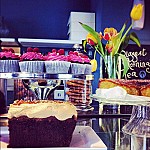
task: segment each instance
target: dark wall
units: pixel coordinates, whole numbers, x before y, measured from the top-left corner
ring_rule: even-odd
[[[106,27],[113,27],[120,31],[121,27],[122,27],[126,20],[130,18],[130,12],[132,8],[133,4],[133,0],[91,0],[92,11],[93,10],[95,10],[96,14],[96,29],[99,33],[99,31],[103,31]],[[140,39],[141,43],[143,43],[150,44],[150,6],[150,0],[145,0],[145,17],[144,28],[141,30],[134,30]],[[131,22],[131,19],[129,23],[128,26]]]
[[[114,27],[119,30],[120,30],[124,22],[130,17],[129,15],[133,4],[133,0],[75,0],[0,0],[0,16],[4,16],[5,20],[10,31],[9,37],[14,37],[35,38],[39,38],[62,39],[68,39],[67,34],[67,24],[69,17],[71,11],[91,12],[96,12],[96,31],[103,31],[105,27]],[[150,0],[145,0],[145,20],[144,29],[139,31],[135,31],[142,41],[150,42]]]
[[[90,10],[90,0],[0,0],[0,16],[4,16],[4,18],[10,31],[9,37],[14,37],[35,38],[41,38],[60,39],[67,39],[67,24],[69,17],[70,12],[73,11],[89,12]]]

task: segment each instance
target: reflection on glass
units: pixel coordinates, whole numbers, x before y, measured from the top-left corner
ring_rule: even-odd
[[[60,86],[61,82],[61,80],[43,80],[45,79],[37,80],[32,79],[28,80],[22,80],[24,87],[29,90],[33,92],[35,95],[37,99],[42,100],[47,99],[48,95],[52,92],[59,86]]]
[[[9,33],[9,30],[5,24],[4,19],[4,17],[2,16],[0,16],[0,37],[7,37]]]

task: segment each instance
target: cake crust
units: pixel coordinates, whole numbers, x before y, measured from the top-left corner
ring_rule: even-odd
[[[116,86],[118,86],[124,88],[127,92],[128,94],[142,96],[146,96],[150,97],[150,80],[142,80],[138,79],[140,80],[132,79],[134,80],[117,79],[103,79],[105,78],[101,79],[100,78],[98,87],[101,88],[106,88],[104,89],[111,88],[112,88]]]

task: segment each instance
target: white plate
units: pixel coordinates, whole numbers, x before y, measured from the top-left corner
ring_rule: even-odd
[[[61,149],[65,150],[70,149],[78,149],[82,148],[85,149],[89,148],[90,150],[95,149],[103,150],[107,150],[107,147],[106,146],[95,132],[91,127],[87,126],[76,126],[75,130],[73,134],[72,140],[70,146],[72,148],[58,148]],[[1,133],[0,144],[0,148],[5,149],[7,148],[9,138],[9,134],[8,127],[1,127]],[[56,150],[56,148],[44,148],[44,150],[51,150],[55,149]],[[28,148],[28,150],[30,149],[32,148]],[[13,150],[15,149],[14,147]]]
[[[94,95],[91,95],[91,99],[92,98],[101,103],[106,104],[112,104],[127,105],[134,105],[138,106],[136,105],[141,105],[145,106],[150,105],[150,97],[141,96],[131,95],[127,94],[125,98],[124,99],[112,98],[106,98],[99,96],[95,95],[97,94],[92,94]]]

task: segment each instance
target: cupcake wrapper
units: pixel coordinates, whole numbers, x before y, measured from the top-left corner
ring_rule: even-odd
[[[90,74],[88,75],[92,74],[92,65],[88,64],[86,64],[85,73],[86,74]]]
[[[68,73],[69,68],[70,66],[70,62],[64,61],[45,61],[46,72],[49,73],[53,74],[58,73]]]
[[[85,70],[85,66],[86,67],[84,64],[72,63],[71,64],[71,74],[84,74]]]
[[[19,70],[19,60],[0,60],[0,72],[7,72],[5,73],[10,72],[18,72]]]
[[[19,62],[19,64],[21,72],[25,72],[38,73],[44,72],[44,61],[26,61],[22,62]]]

